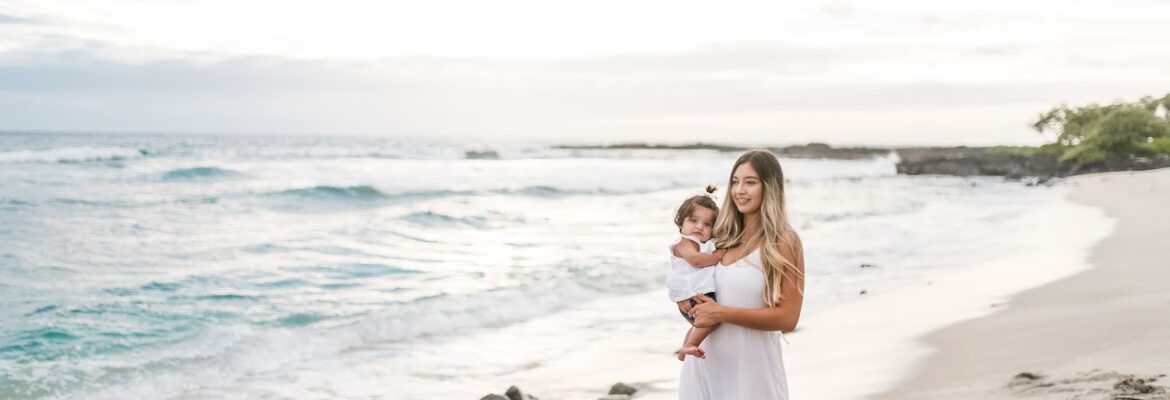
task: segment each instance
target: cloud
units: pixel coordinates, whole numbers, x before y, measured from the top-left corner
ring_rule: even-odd
[[[139,63],[124,63],[63,53],[58,59],[41,59],[34,62],[0,64],[0,90],[12,93],[68,94],[73,93],[154,93],[179,95],[212,91],[231,93],[261,92],[277,94],[289,91],[327,89],[335,82],[328,78],[331,71],[322,65],[302,61],[264,58],[240,58],[210,63],[197,63],[185,60],[162,60]]]
[[[826,3],[821,6],[819,12],[819,16],[825,19],[842,21],[850,19],[855,16],[857,12],[857,8],[852,2],[844,0],[834,0]]]
[[[6,14],[0,13],[0,25],[4,25],[9,24],[13,25],[18,24],[35,24],[40,23],[40,20],[32,18],[22,17]]]
[[[486,26],[463,27],[446,20],[441,30],[420,20],[399,35],[359,35],[384,23],[372,17],[352,30],[329,30],[319,37],[286,19],[279,25],[242,11],[231,18],[241,35],[190,35],[207,30],[198,21],[159,31],[166,37],[145,36],[181,10],[162,5],[109,27],[76,9],[43,14],[52,24],[0,26],[7,36],[0,46],[0,128],[299,133],[341,132],[425,136],[483,135],[501,138],[561,138],[704,139],[713,134],[775,141],[776,135],[841,143],[906,139],[916,135],[987,143],[1032,140],[1026,124],[1036,113],[1059,103],[1101,102],[1167,91],[1163,77],[1170,72],[1170,49],[1165,41],[1164,6],[1140,12],[1114,12],[1112,7],[1058,8],[1046,13],[974,3],[915,3],[898,0],[895,4],[855,2],[768,4],[737,28],[743,11],[719,9],[711,22],[689,10],[673,12],[668,23],[623,14],[623,25],[602,31],[555,27],[555,33],[515,28],[507,32],[517,38],[543,35],[540,47],[506,46],[463,53],[469,44],[494,41],[489,28],[475,42],[463,40]],[[342,47],[362,57],[318,57],[324,45]],[[654,35],[650,40],[623,30],[636,28]],[[547,45],[559,48],[555,53],[527,52]],[[610,46],[621,38],[639,42],[630,46]],[[647,45],[678,36],[668,47]],[[283,10],[290,19],[309,9]],[[1052,1],[1026,8],[1043,9],[1060,3]],[[531,26],[547,27],[551,21],[530,22]]]
[[[31,58],[17,56],[0,63],[0,120],[10,129],[178,131],[286,133],[349,133],[418,136],[455,136],[484,135],[505,138],[540,138],[562,141],[671,138],[701,140],[715,133],[764,142],[778,142],[777,136],[842,143],[857,142],[875,143],[872,133],[883,132],[887,141],[938,132],[993,132],[997,134],[963,139],[990,142],[1032,140],[1025,123],[1043,108],[1065,101],[1086,98],[1102,101],[1158,90],[1143,82],[1051,80],[972,83],[936,81],[844,82],[824,78],[835,63],[857,62],[866,57],[864,51],[842,53],[797,47],[743,45],[675,53],[557,59],[399,57],[352,63],[296,60],[274,57],[241,57],[209,62],[176,59],[136,62],[111,61],[77,52]],[[106,53],[99,45],[92,53]]]

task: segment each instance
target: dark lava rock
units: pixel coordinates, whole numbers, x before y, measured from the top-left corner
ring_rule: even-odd
[[[499,156],[497,152],[492,150],[477,151],[473,150],[468,150],[470,151],[465,151],[465,159],[483,159],[492,160],[499,159]]]
[[[1042,383],[1043,376],[1032,372],[1021,372],[1014,376],[1009,385],[1013,387],[1019,386],[1032,387],[1040,387],[1051,386],[1051,383]]]
[[[1149,385],[1145,379],[1142,379],[1130,377],[1122,380],[1115,384],[1113,388],[1123,394],[1141,394],[1162,393],[1161,388]]]
[[[1003,176],[1010,179],[1020,179],[1026,176],[1063,176],[1062,171],[1063,164],[1059,162],[1057,156],[1049,154],[1040,154],[1029,156],[990,151],[985,148],[954,147],[956,148],[901,148],[896,150],[899,158],[896,168],[899,174],[916,175],[929,174],[967,176]]]
[[[1014,154],[991,150],[986,148],[952,147],[938,147],[934,148],[899,148],[895,150],[899,158],[896,168],[899,174],[916,175],[926,174],[968,176],[1002,176],[1009,180],[1020,180],[1026,177],[1039,177],[1036,181],[1030,182],[1030,186],[1047,183],[1050,178],[1092,173],[1119,171],[1138,171],[1170,167],[1170,156],[1142,157],[1134,156],[1116,157],[1086,164],[1080,164],[1073,162],[1061,162],[1058,155],[1045,153],[1030,155]]]
[[[781,147],[766,147],[766,149],[783,158],[848,159],[862,159],[887,156],[893,149],[885,148],[857,147],[835,148],[825,143],[808,143],[810,144]],[[639,143],[626,143],[624,144],[600,145],[588,145],[582,146],[570,145],[554,146],[554,148],[565,149],[580,149],[603,150],[621,149],[628,150],[712,150],[722,152],[742,152],[752,149],[748,147],[732,146],[706,143],[675,145]]]
[[[524,393],[516,386],[512,386],[507,389],[505,394],[509,400],[536,400],[536,397]]]
[[[619,382],[612,386],[609,392],[610,395],[619,394],[630,395],[632,396],[637,390],[637,389],[624,383]]]
[[[887,148],[852,147],[840,148],[835,148],[823,143],[811,143],[804,145],[781,147],[773,147],[767,148],[779,157],[786,158],[840,159],[852,160],[873,158],[886,156],[890,154],[892,150]]]
[[[1031,381],[1041,379],[1042,377],[1041,375],[1029,372],[1022,372],[1018,374],[1013,378],[1014,380]]]

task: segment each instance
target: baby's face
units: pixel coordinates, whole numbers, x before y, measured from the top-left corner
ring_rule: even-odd
[[[714,210],[700,206],[695,206],[691,214],[684,219],[681,229],[683,235],[696,237],[701,241],[705,242],[711,239],[713,227],[716,217]]]

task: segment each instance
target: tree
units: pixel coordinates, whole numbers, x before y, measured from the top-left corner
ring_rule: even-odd
[[[1083,140],[1094,123],[1115,109],[1119,105],[1111,105],[1101,106],[1094,104],[1070,109],[1067,105],[1062,105],[1040,115],[1037,121],[1033,124],[1033,128],[1041,133],[1051,130],[1058,130],[1057,143],[1064,145],[1074,145]]]
[[[1147,96],[1134,103],[1117,102],[1107,105],[1092,104],[1074,108],[1062,105],[1040,115],[1032,127],[1041,133],[1057,131],[1056,145],[1064,147],[1060,160],[1088,163],[1112,157],[1124,157],[1157,153],[1169,154],[1170,137],[1170,94],[1159,98]]]

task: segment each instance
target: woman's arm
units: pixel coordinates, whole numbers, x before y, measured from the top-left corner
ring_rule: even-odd
[[[701,295],[694,297],[699,303],[691,309],[691,313],[695,318],[694,327],[706,327],[725,322],[746,327],[751,329],[788,332],[795,330],[800,314],[803,302],[803,290],[804,282],[801,277],[787,275],[780,288],[784,296],[776,306],[767,308],[747,309],[722,306],[710,298]],[[793,233],[793,246],[781,245],[781,255],[793,261],[803,277],[804,269],[802,245],[798,237]]]
[[[710,327],[724,322],[759,330],[790,332],[794,331],[799,319],[799,307],[792,307],[785,304],[789,299],[782,300],[780,305],[769,308],[749,309],[729,307],[720,305],[706,296],[699,295],[695,298],[701,303],[690,309],[696,321],[692,324],[696,327]]]

